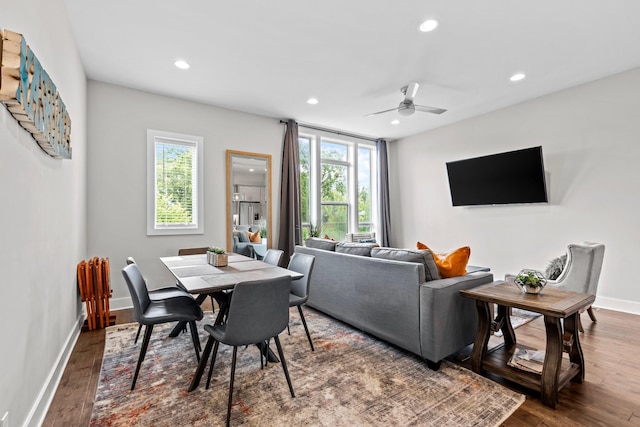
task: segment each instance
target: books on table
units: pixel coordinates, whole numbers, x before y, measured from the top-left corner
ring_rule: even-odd
[[[540,374],[542,373],[545,355],[545,351],[541,350],[536,350],[521,348],[517,348],[507,363],[510,366],[529,372]]]

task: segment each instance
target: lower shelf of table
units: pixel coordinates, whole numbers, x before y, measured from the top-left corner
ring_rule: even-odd
[[[519,344],[509,348],[501,345],[487,352],[482,364],[483,371],[489,372],[533,390],[540,392],[542,391],[542,375],[522,370],[508,365],[507,363],[513,354],[516,348],[535,350],[534,348]],[[559,390],[570,382],[580,371],[579,366],[563,356],[557,385],[557,390]]]

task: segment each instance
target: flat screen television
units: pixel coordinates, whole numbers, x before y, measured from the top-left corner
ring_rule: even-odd
[[[548,203],[543,159],[542,146],[530,148],[461,160],[446,163],[452,202],[453,206],[493,205],[533,203]]]

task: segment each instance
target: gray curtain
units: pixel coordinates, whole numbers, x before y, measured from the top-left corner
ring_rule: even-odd
[[[286,130],[284,138],[283,149],[281,182],[279,231],[278,248],[284,251],[283,263],[287,266],[289,258],[293,255],[296,244],[302,244],[301,223],[300,184],[299,165],[298,124],[293,120],[288,120],[286,124]]]
[[[391,247],[390,218],[389,183],[388,172],[388,167],[387,144],[385,140],[381,139],[376,141],[377,153],[378,184],[379,218],[378,236],[379,244],[384,247]]]

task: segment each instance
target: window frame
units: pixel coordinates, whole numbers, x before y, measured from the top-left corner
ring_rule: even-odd
[[[152,129],[147,129],[147,235],[181,235],[204,234],[204,157],[203,152],[204,138],[200,136],[177,133]],[[156,147],[157,143],[172,144],[182,146],[195,147],[196,160],[192,166],[192,214],[193,218],[192,224],[168,225],[157,226],[156,221],[156,196],[157,192],[156,181]],[[193,171],[194,166],[197,171]]]
[[[309,140],[310,163],[309,180],[310,184],[309,193],[309,223],[302,223],[302,227],[309,229],[311,224],[320,226],[323,205],[347,205],[347,233],[357,233],[361,225],[370,227],[371,231],[377,231],[378,217],[377,182],[377,172],[376,158],[377,148],[375,142],[339,134],[301,127],[299,129],[299,137]],[[347,183],[348,189],[346,202],[322,202],[320,175],[323,163],[347,166]],[[369,222],[359,223],[359,186],[358,175],[359,161],[358,150],[363,147],[371,150],[370,169],[371,213]],[[321,149],[323,141],[347,146],[347,161],[328,159],[322,159]]]

